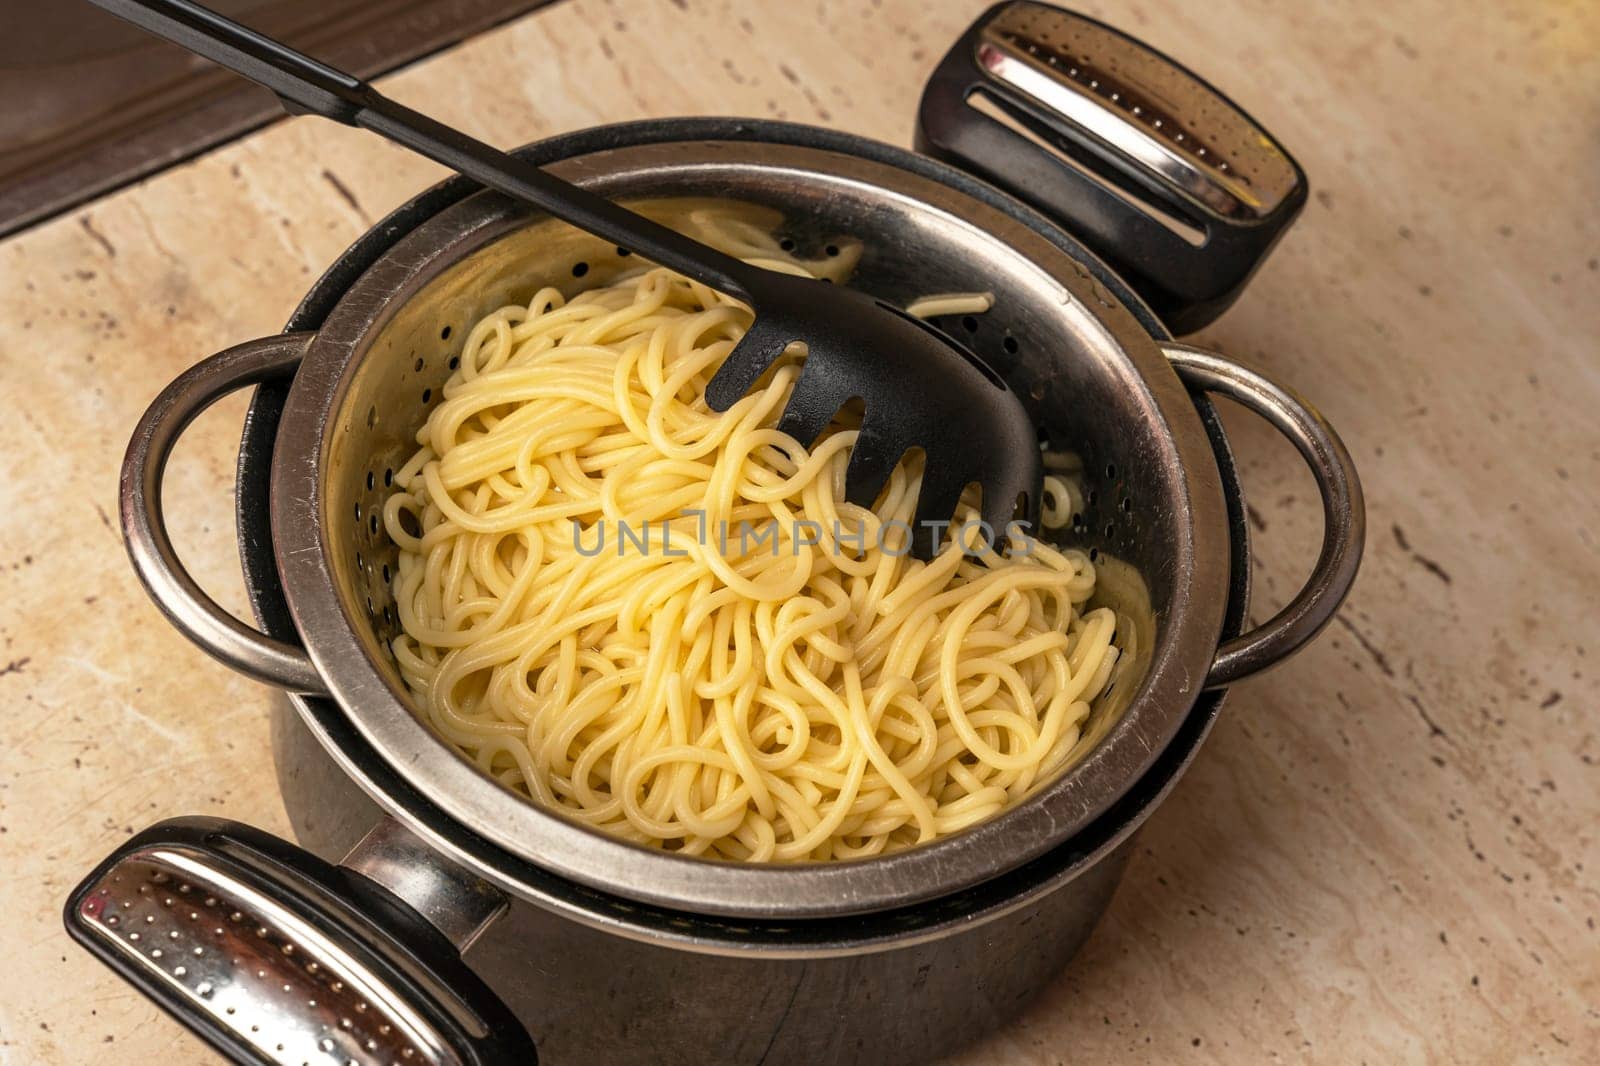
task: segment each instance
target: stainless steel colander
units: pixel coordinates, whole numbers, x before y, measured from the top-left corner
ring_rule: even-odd
[[[125,466],[123,512],[134,562],[158,603],[191,638],[233,668],[294,691],[332,694],[377,753],[449,815],[515,856],[591,887],[683,911],[760,918],[804,918],[870,912],[945,895],[1008,871],[1069,838],[1122,795],[1162,752],[1204,687],[1234,681],[1289,656],[1329,619],[1353,581],[1362,535],[1360,492],[1344,448],[1315,411],[1263,377],[1217,356],[1154,340],[1083,264],[1014,213],[907,170],[810,146],[742,141],[693,140],[615,147],[556,164],[561,175],[671,221],[709,202],[764,218],[803,255],[820,256],[843,240],[860,241],[862,253],[848,283],[900,304],[932,291],[992,291],[994,310],[968,322],[950,323],[1028,399],[1043,438],[1083,460],[1084,506],[1064,540],[1090,550],[1104,564],[1100,600],[1136,620],[1139,655],[1092,711],[1083,758],[1011,811],[960,834],[886,857],[799,866],[741,865],[683,857],[618,841],[504,789],[430,731],[416,713],[387,648],[397,629],[388,583],[396,561],[379,516],[394,471],[406,460],[473,321],[549,283],[573,294],[637,265],[614,248],[490,193],[473,196],[419,226],[358,279],[318,331],[245,344],[196,367],[161,396],[139,428]],[[227,615],[182,572],[159,512],[161,470],[178,432],[218,395],[291,371],[295,375],[278,433],[271,487],[274,552],[304,649],[270,640]],[[1319,480],[1327,523],[1323,550],[1306,588],[1266,625],[1218,648],[1229,577],[1225,504],[1213,453],[1184,386],[1227,393],[1266,416],[1299,447]]]

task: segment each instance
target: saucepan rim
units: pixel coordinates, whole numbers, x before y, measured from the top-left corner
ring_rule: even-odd
[[[1075,259],[1033,226],[939,182],[885,163],[790,146],[784,167],[807,153],[820,181],[845,169],[848,181],[869,182],[965,218],[972,215],[1073,293],[1086,329],[1098,327],[1109,357],[1131,360],[1151,394],[1188,513],[1180,527],[1188,541],[1171,546],[1180,579],[1140,693],[1115,727],[1072,770],[989,822],[920,847],[868,859],[795,865],[735,864],[688,858],[619,841],[517,797],[475,769],[429,731],[373,664],[337,590],[320,486],[341,393],[382,313],[427,278],[453,264],[492,217],[509,207],[491,194],[481,194],[419,225],[359,279],[309,343],[284,408],[273,470],[273,543],[296,624],[317,669],[368,741],[450,814],[496,844],[564,877],[657,906],[729,916],[803,918],[882,910],[956,892],[1016,867],[1061,843],[1099,815],[1147,770],[1189,712],[1218,643],[1228,575],[1225,504],[1214,455],[1188,395],[1149,334]],[[607,167],[630,157],[627,148],[564,161],[578,179],[604,181]],[[743,165],[758,167],[773,144],[747,145]],[[673,143],[704,163],[703,138]],[[718,148],[718,159],[742,153]]]
[[[1128,841],[1174,786],[1196,755],[1226,701],[1227,689],[1209,689],[1201,695],[1178,734],[1150,771],[1116,805],[1074,838],[1030,863],[958,895],[872,916],[871,922],[738,920],[688,914],[622,899],[558,877],[480,837],[419,792],[357,733],[339,702],[326,696],[289,694],[274,714],[295,715],[296,722],[274,731],[274,753],[285,794],[303,786],[281,732],[303,727],[361,792],[439,850],[441,862],[456,862],[522,901],[580,923],[636,940],[674,945],[684,950],[791,957],[858,950],[867,936],[883,950],[971,928],[1057,890]],[[517,150],[540,163],[624,144],[686,137],[731,140],[754,138],[820,146],[872,158],[885,158],[961,187],[970,194],[1019,214],[1027,212],[1017,201],[939,162],[848,133],[771,120],[684,118],[642,120],[574,131]],[[288,386],[287,378],[264,383],[255,390],[244,420],[237,460],[235,512],[238,547],[251,614],[266,636],[285,642],[297,640],[271,549],[268,486],[274,441]],[[478,190],[470,180],[452,176],[402,204],[346,249],[309,289],[284,329],[293,332],[316,329],[357,276],[415,226]],[[1242,633],[1250,595],[1250,532],[1235,464],[1224,428],[1209,397],[1198,391],[1191,395],[1206,428],[1225,487],[1232,546],[1225,640]],[[1109,290],[1158,341],[1168,338],[1166,328],[1119,276],[1090,255],[1083,260]],[[1063,231],[1051,226],[1052,238],[1082,252],[1081,247]]]

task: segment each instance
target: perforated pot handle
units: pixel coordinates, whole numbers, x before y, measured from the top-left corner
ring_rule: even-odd
[[[1086,15],[1033,0],[1005,0],[983,12],[943,58],[924,89],[917,120],[916,148],[1004,189],[1060,223],[1126,280],[1174,333],[1193,333],[1225,312],[1304,206],[1309,192],[1305,174],[1283,146],[1235,102],[1169,55]]]
[[[1189,388],[1227,396],[1264,418],[1293,443],[1307,463],[1317,483],[1323,507],[1324,531],[1319,556],[1303,587],[1278,613],[1260,626],[1222,644],[1207,676],[1206,687],[1222,687],[1276,665],[1297,652],[1331,621],[1354,582],[1365,543],[1365,514],[1363,494],[1353,461],[1336,431],[1308,401],[1263,374],[1222,356],[1182,344],[1169,343],[1162,346],[1167,357]]]
[[[180,434],[200,413],[221,398],[240,389],[292,375],[314,334],[305,332],[278,335],[237,345],[202,361],[179,376],[157,397],[138,422],[123,462],[120,489],[120,514],[126,546],[135,570],[156,604],[180,632],[216,659],[247,676],[299,693],[324,694],[326,686],[302,648],[268,637],[232,616],[200,588],[179,559],[165,525],[161,491],[166,464]]]
[[[216,1049],[238,1063],[439,1066],[535,1066],[535,1043],[508,1007],[461,959],[461,950],[507,907],[504,895],[433,853],[420,858],[404,853],[405,842],[427,849],[395,823],[383,823],[338,867],[284,841],[240,823],[197,817],[162,822],[124,843],[74,890],[64,910],[66,929],[76,941]],[[445,906],[437,923],[360,871],[347,867],[364,862],[405,868],[400,889],[431,872],[435,891],[419,897]]]

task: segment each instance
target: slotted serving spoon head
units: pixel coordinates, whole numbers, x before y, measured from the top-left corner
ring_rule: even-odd
[[[999,545],[1013,520],[1032,524],[1037,512],[1042,467],[1034,420],[1004,379],[972,352],[935,327],[863,292],[837,288],[818,280],[762,271],[751,299],[759,310],[754,323],[709,383],[705,397],[713,410],[725,411],[740,399],[793,342],[806,345],[805,363],[780,420],[779,429],[809,446],[845,404],[857,399],[864,405],[861,429],[846,469],[846,499],[870,508],[899,461],[914,447],[925,453],[924,475],[912,532],[912,549],[924,559],[934,552],[966,486],[980,484],[984,539]]]
[[[316,114],[350,126],[369,129],[487,185],[753,306],[755,323],[714,378],[707,398],[714,410],[725,411],[793,344],[805,345],[806,364],[782,417],[781,428],[810,446],[844,403],[858,398],[864,405],[864,426],[847,471],[847,498],[870,507],[900,458],[918,448],[927,456],[912,541],[913,552],[927,559],[939,545],[937,523],[948,523],[966,485],[980,483],[987,539],[999,544],[1023,501],[1022,519],[1031,522],[1039,502],[1040,458],[1032,418],[1001,377],[951,338],[871,296],[753,266],[663,226],[382,96],[371,86],[188,0],[92,0],[97,5],[271,89],[291,112]]]

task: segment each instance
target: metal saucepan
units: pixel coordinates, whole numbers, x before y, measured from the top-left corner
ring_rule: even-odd
[[[310,297],[288,333],[226,351],[179,377],[140,423],[125,470],[123,516],[136,566],[169,618],[219,660],[299,694],[275,725],[275,749],[296,831],[318,857],[237,825],[189,820],[161,825],[127,843],[82,885],[67,908],[73,935],[221,1047],[270,1061],[419,1053],[424,1061],[516,1061],[531,1054],[530,1031],[548,1055],[573,1061],[701,1060],[710,1046],[732,1061],[920,1057],[996,1022],[1071,955],[1111,896],[1132,831],[1167,791],[1209,726],[1220,697],[1201,694],[1281,661],[1326,624],[1353,581],[1364,529],[1359,485],[1339,440],[1311,408],[1258,373],[1168,340],[1133,292],[1053,223],[944,165],[856,138],[796,126],[731,120],[680,120],[590,131],[537,145],[529,153],[574,180],[673,217],[689,196],[766,212],[803,253],[847,237],[863,243],[853,283],[894,301],[933,291],[991,290],[997,302],[969,338],[1031,401],[1042,432],[1083,459],[1085,507],[1069,538],[1101,558],[1104,599],[1137,621],[1142,655],[1092,713],[1088,755],[1008,813],[946,840],[881,858],[793,867],[720,864],[639,848],[580,827],[500,788],[434,736],[413,713],[386,649],[396,625],[382,572],[394,559],[376,516],[386,473],[401,464],[470,322],[508,299],[560,278],[573,291],[626,267],[612,248],[456,180],[422,195],[360,240]],[[1239,636],[1247,570],[1237,487],[1210,405],[1190,393],[1223,392],[1266,417],[1299,447],[1319,481],[1326,522],[1323,549],[1304,590],[1263,627]],[[161,468],[181,428],[221,394],[262,383],[240,460],[241,545],[264,634],[227,617],[180,569],[159,513]],[[156,932],[189,954],[149,949]]]

